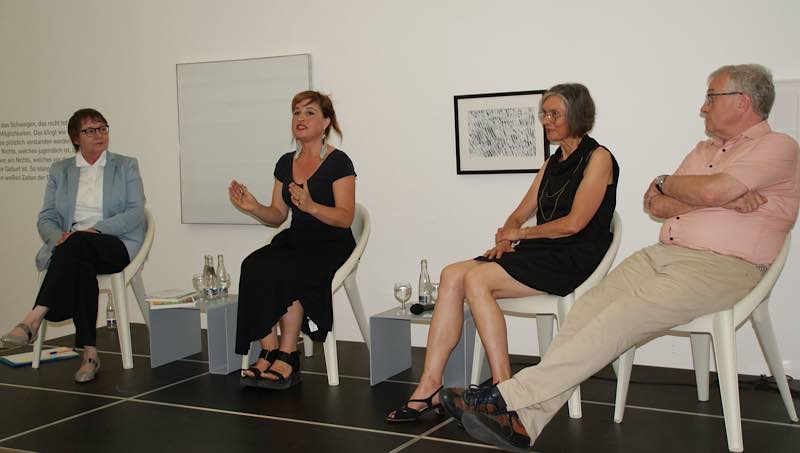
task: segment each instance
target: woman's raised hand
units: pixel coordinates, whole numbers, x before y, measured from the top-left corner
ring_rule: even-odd
[[[254,212],[259,204],[255,197],[249,192],[246,186],[235,180],[232,180],[229,189],[229,200],[238,208],[248,212]]]
[[[288,189],[291,197],[291,201],[302,211],[310,214],[314,208],[315,204],[308,189],[308,184],[300,185],[290,182]]]

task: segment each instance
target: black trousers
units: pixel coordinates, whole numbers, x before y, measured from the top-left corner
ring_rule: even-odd
[[[45,320],[57,322],[72,318],[76,330],[75,337],[75,347],[96,346],[96,328],[99,290],[96,276],[100,274],[120,273],[130,261],[127,251],[122,241],[115,236],[88,232],[75,232],[69,236],[67,240],[55,248],[36,300],[35,305],[49,308]]]

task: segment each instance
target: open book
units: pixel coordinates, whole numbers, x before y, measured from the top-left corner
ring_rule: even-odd
[[[169,289],[149,294],[145,298],[151,309],[180,308],[196,308],[195,297],[197,294],[195,290],[177,289]]]

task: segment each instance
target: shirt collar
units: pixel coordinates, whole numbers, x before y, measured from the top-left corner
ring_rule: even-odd
[[[88,163],[84,158],[80,152],[77,153],[76,158],[76,167],[105,167],[107,160],[107,152],[104,150],[100,157],[93,165]]]
[[[730,144],[739,142],[742,138],[755,139],[759,138],[771,132],[771,129],[766,119],[747,129],[738,135],[726,141],[716,137],[711,140],[716,146],[722,146],[723,143]]]

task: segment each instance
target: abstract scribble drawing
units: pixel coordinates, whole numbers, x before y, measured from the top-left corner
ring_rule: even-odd
[[[534,107],[514,107],[507,108],[471,110],[468,115],[469,147],[469,154],[471,158],[524,157],[536,157],[536,143],[535,112]]]

